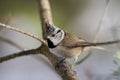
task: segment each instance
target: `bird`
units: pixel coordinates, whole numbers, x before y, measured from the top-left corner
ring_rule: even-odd
[[[112,42],[112,41],[107,43],[103,42],[104,43],[92,43],[85,40],[73,34],[66,32],[58,27],[51,24],[46,24],[45,27],[45,38],[47,42],[50,52],[51,52],[57,56],[60,57],[62,57],[64,61],[65,60],[68,58],[73,58],[74,60],[71,66],[72,67],[75,65],[78,60],[78,58],[82,52],[89,48],[93,46],[93,47],[96,46],[94,47],[101,45],[110,44],[118,42],[120,42],[120,40],[116,41],[117,42]]]
[[[76,35],[69,33],[68,33],[61,29],[53,25],[49,24],[47,24],[45,30],[46,28],[45,32],[46,34],[46,39],[50,52],[51,52],[59,57],[62,57],[63,59],[63,60],[67,58],[73,58],[74,60],[72,64],[73,67],[74,65],[77,61],[78,60],[78,56],[84,51],[84,47],[79,47],[75,46],[79,43],[84,44],[91,44],[87,42],[79,37],[76,36]]]

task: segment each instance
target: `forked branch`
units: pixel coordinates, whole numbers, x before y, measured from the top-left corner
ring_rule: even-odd
[[[18,57],[25,56],[33,54],[39,54],[40,50],[39,52],[40,49],[38,48],[36,49],[35,49],[24,51],[17,53],[11,54],[4,57],[1,57],[0,59],[0,63],[13,59]]]
[[[45,38],[45,28],[46,24],[49,24],[47,23],[52,24],[53,24],[51,11],[50,7],[49,0],[37,0],[38,4],[40,17],[42,25],[43,35],[44,40]],[[58,66],[60,67],[55,68],[56,72],[61,76],[63,80],[78,80],[76,75],[74,71],[70,68],[69,64],[65,61],[62,63],[60,63],[62,64]],[[47,46],[43,44],[41,47],[41,51],[40,49],[41,53],[43,53],[43,55],[45,55],[51,62],[53,66],[57,65],[55,64],[59,62],[59,57],[56,56],[49,51],[48,46]]]
[[[56,63],[60,60],[60,58],[56,56],[49,51],[48,47],[45,42],[46,41],[42,39],[33,34],[29,33],[25,33],[27,32],[21,30],[17,28],[11,27],[11,26],[0,23],[0,27],[1,26],[5,28],[9,28],[8,29],[16,31],[32,37],[35,39],[36,39],[41,42],[42,42],[42,46],[36,49],[32,49],[32,50],[25,51],[18,53],[13,54],[3,57],[0,58],[0,62],[6,61],[14,58],[26,55],[34,54],[38,54],[39,53],[47,57],[52,64],[55,68],[56,72],[61,76],[63,80],[78,80],[78,79],[74,71],[70,68],[69,64],[65,61],[62,62],[59,66],[60,67],[55,67]],[[49,2],[48,0],[37,0],[40,14],[41,24],[42,22],[43,37],[45,40],[45,25],[49,23],[52,24],[53,24],[51,13]],[[116,43],[120,42],[120,40],[116,41],[115,41],[103,43],[99,43],[95,44],[93,42],[94,46],[101,45]],[[84,47],[89,46],[91,45],[86,44],[88,45],[80,45],[78,46]]]

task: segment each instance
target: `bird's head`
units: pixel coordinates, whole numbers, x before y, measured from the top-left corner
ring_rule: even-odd
[[[49,48],[53,48],[60,44],[60,42],[64,39],[65,33],[63,30],[55,26],[48,24],[50,25],[46,25],[46,38],[48,45]]]

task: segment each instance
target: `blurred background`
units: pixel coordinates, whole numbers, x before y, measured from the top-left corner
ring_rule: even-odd
[[[59,27],[63,29],[68,32],[75,34],[86,40],[90,42],[93,42],[93,40],[97,30],[96,30],[101,17],[103,14],[106,4],[106,0],[56,0],[50,0],[51,7],[53,15],[54,23]],[[38,55],[34,55],[30,56],[27,56],[21,57],[8,61],[4,62],[0,64],[0,80],[61,80],[60,76],[56,74],[55,70],[52,67],[49,63],[49,62],[44,56]],[[79,78],[79,80],[117,80],[114,78],[119,78],[119,80],[120,80],[120,76],[116,77],[117,76],[113,76],[113,74],[118,68],[119,62],[118,58],[115,58],[115,56],[118,57],[119,53],[120,45],[118,44],[113,44],[115,45],[110,45],[102,46],[107,50],[100,50],[92,49],[92,55],[89,57],[82,63],[74,68]],[[39,17],[38,8],[36,0],[0,0],[0,22],[3,23],[8,24],[12,26],[17,27],[27,32],[33,33],[41,37],[41,27]],[[97,40],[99,42],[109,41],[113,40],[120,39],[120,0],[110,0],[107,13],[100,29]],[[0,28],[0,56],[3,56],[21,51],[24,51],[20,49],[19,49],[5,41],[3,38],[10,40],[16,43],[22,47],[23,48],[29,49],[33,49],[38,47],[41,45],[38,41],[34,39],[24,35],[17,32],[11,31],[7,29]],[[80,57],[80,60],[86,55],[89,51],[84,52]],[[116,61],[118,65],[117,65],[113,62]],[[120,74],[120,72],[116,74]]]

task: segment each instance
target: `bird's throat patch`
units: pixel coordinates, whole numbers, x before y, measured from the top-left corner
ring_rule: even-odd
[[[57,47],[57,45],[53,45],[55,44],[49,39],[47,39],[48,46],[49,48],[53,48]]]

